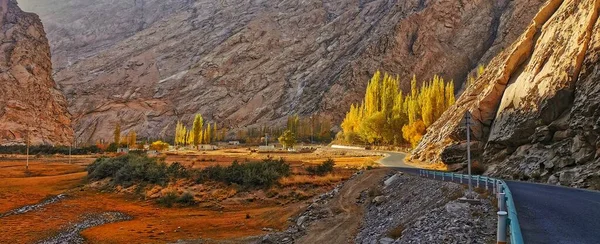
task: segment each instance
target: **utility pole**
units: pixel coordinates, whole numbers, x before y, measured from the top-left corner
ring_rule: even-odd
[[[310,116],[311,130],[311,144],[314,144],[314,127],[313,116]]]
[[[29,127],[27,128],[26,145],[26,171],[28,171],[29,163],[29,154],[30,140],[30,136]]]
[[[69,164],[73,163],[72,162],[72,150],[73,142],[70,143],[69,152]]]
[[[468,179],[469,193],[472,192],[471,172],[471,161],[470,142],[470,113],[468,110],[465,115],[466,122],[467,138],[467,151],[468,171]]]

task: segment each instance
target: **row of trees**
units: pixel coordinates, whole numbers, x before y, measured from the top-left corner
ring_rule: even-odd
[[[381,73],[377,71],[373,76],[367,87],[365,97],[361,104],[352,104],[341,125],[342,131],[338,139],[354,144],[374,144],[397,145],[409,143],[414,147],[425,133],[427,128],[441,116],[446,109],[455,103],[454,81],[444,82],[443,78],[435,76],[431,80],[423,82],[419,89],[417,85],[416,76],[411,79],[411,92],[405,95],[399,88],[399,77]]]
[[[117,124],[114,131],[114,140],[112,145],[114,145],[111,147],[116,147],[120,146],[123,147],[127,146],[131,147],[135,147],[137,143],[137,133],[134,131],[129,131],[124,138],[121,134],[121,129],[120,124]]]
[[[204,127],[204,121],[203,117],[199,114],[197,114],[194,119],[192,127],[189,131],[182,122],[177,122],[175,133],[174,142],[176,146],[192,145],[196,146],[202,144],[209,144],[218,141],[222,141],[226,134],[226,130],[224,129],[219,130],[216,123],[212,124],[208,123]]]
[[[326,143],[331,142],[333,136],[331,131],[332,127],[331,120],[326,117],[317,115],[306,117],[301,117],[297,115],[288,116],[286,127],[271,125],[264,125],[257,127],[251,127],[244,129],[238,130],[235,136],[236,139],[247,143],[265,143],[265,136],[269,136],[269,141],[274,141],[271,138],[277,139],[288,130],[294,135],[294,139],[299,142],[315,142]]]

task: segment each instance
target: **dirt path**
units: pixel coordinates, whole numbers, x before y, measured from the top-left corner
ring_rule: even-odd
[[[320,220],[311,225],[306,232],[308,234],[299,239],[296,243],[305,243],[309,244],[316,243],[352,243],[358,228],[363,218],[364,212],[364,208],[362,204],[357,204],[357,200],[363,191],[373,187],[377,187],[385,175],[393,170],[388,169],[378,169],[368,171],[345,183],[339,193],[325,207],[335,215],[333,217]]]

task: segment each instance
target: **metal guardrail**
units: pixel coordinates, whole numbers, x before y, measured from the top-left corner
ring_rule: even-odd
[[[497,194],[499,211],[498,214],[499,218],[498,233],[498,243],[506,243],[505,237],[509,235],[511,244],[522,244],[524,243],[512,194],[507,184],[503,180],[479,175],[472,175],[470,178],[474,182],[474,186],[479,188],[481,183],[483,183],[486,190],[490,190],[490,185],[494,194]],[[469,181],[469,175],[446,172],[427,170],[419,169],[419,175],[424,177],[437,179],[445,181],[450,181],[460,183],[465,183]],[[506,233],[506,236],[501,236],[501,233]]]

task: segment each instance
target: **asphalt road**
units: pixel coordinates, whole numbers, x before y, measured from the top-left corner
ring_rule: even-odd
[[[513,195],[524,241],[528,244],[544,244],[548,243],[569,244],[600,244],[600,192],[572,188],[524,182],[506,181]],[[418,174],[418,169],[404,163],[405,153],[386,152],[389,156],[379,161],[383,166],[393,168],[412,174]],[[458,179],[453,180],[458,183]],[[484,183],[480,183],[482,188]]]
[[[579,189],[531,183],[506,181],[513,195],[522,232],[525,243],[555,243],[592,244],[600,243],[600,192],[583,190]]]
[[[413,168],[412,166],[405,164],[404,159],[406,155],[405,153],[393,152],[381,152],[388,155],[387,157],[383,158],[378,161],[379,163],[386,167],[390,167],[395,168],[397,167],[402,168]]]

